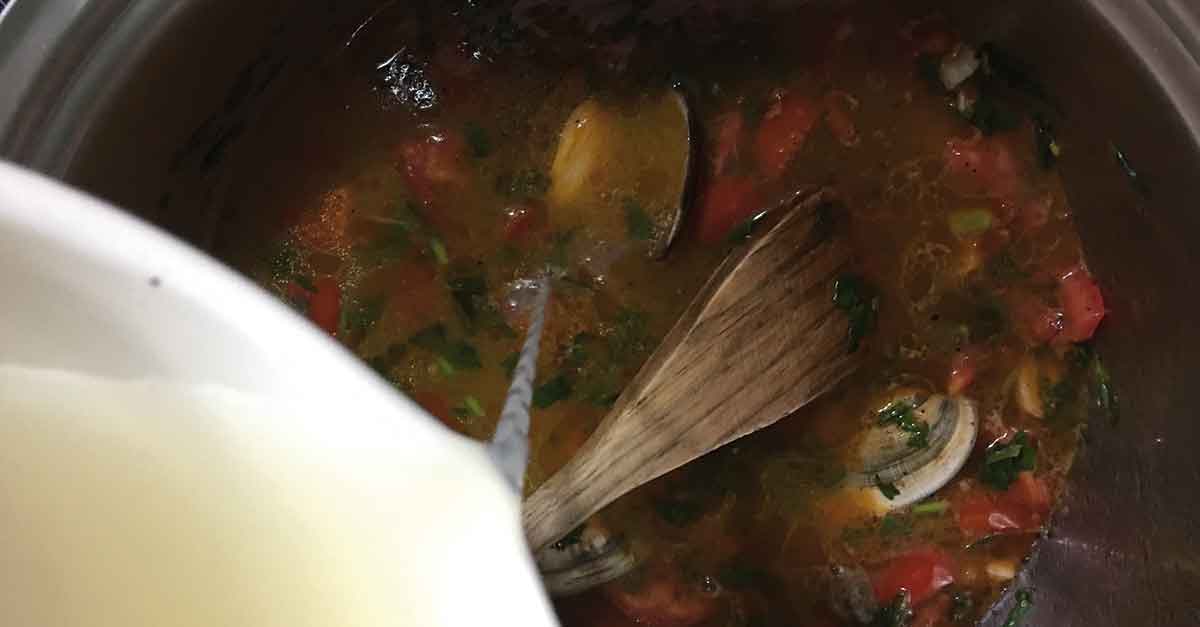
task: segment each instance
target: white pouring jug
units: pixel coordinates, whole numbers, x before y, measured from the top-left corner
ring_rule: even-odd
[[[519,501],[492,466],[483,445],[453,434],[370,373],[347,352],[260,290],[211,259],[132,217],[41,177],[0,162],[0,577],[0,624],[73,627],[458,626],[489,624],[535,626],[556,624],[519,526]]]

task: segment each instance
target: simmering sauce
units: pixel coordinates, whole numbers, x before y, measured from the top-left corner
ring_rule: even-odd
[[[1100,291],[1089,274],[1054,162],[1071,154],[1053,138],[1053,123],[1061,114],[1018,52],[964,40],[937,14],[908,13],[896,3],[854,2],[743,12],[697,5],[683,18],[656,2],[640,18],[616,8],[566,13],[532,1],[509,8],[471,1],[435,3],[424,13],[386,4],[263,123],[270,139],[255,171],[234,182],[229,196],[241,219],[221,234],[222,253],[345,345],[450,428],[475,438],[491,437],[524,331],[525,282],[549,267],[560,269],[542,342],[527,489],[537,487],[578,449],[720,260],[751,226],[751,218],[797,189],[823,185],[837,192],[839,220],[855,249],[854,297],[864,304],[857,341],[868,364],[819,403],[647,485],[599,514],[595,523],[626,536],[640,566],[625,578],[558,603],[565,625],[849,625],[865,619],[884,625],[946,625],[976,621],[1010,581],[1048,520],[1089,406],[1110,404],[1105,370],[1087,345],[1105,313]],[[590,192],[585,200],[556,192],[571,174],[553,165],[564,127],[581,102],[606,102],[630,117],[656,106],[671,84],[680,84],[697,128],[696,187],[677,239],[661,260],[645,252],[653,228],[646,184]],[[915,506],[880,515],[840,491],[854,441],[869,427],[910,418],[897,397],[941,394],[974,402],[981,424],[975,450],[958,476]],[[652,127],[640,147],[628,137],[595,139],[597,151],[619,146],[630,164],[671,148],[678,135]],[[849,604],[838,600],[857,587],[862,598]]]

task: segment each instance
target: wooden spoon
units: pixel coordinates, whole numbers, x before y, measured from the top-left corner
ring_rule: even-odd
[[[848,319],[833,304],[834,282],[848,267],[851,253],[841,241],[829,238],[820,215],[833,198],[827,191],[797,194],[782,205],[783,217],[768,231],[740,247],[723,262],[575,457],[524,501],[523,524],[531,548],[536,552],[570,532],[595,512],[639,486],[736,439],[767,426],[792,413],[832,387],[856,367],[861,354],[848,350]]]

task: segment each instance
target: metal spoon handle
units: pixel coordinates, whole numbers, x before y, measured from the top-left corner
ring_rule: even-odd
[[[530,407],[541,335],[544,324],[546,304],[550,293],[550,280],[539,281],[540,285],[531,310],[529,328],[495,432],[489,447],[489,453],[502,475],[510,484],[519,496],[522,492],[523,481],[529,457]]]

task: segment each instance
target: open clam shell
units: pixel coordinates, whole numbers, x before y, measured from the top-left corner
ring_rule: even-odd
[[[978,431],[978,413],[975,404],[968,399],[933,395],[921,401],[912,398],[911,423],[927,428],[920,441],[915,441],[911,430],[906,431],[896,424],[876,424],[858,442],[859,467],[847,477],[847,486],[863,490],[866,500],[882,512],[909,506],[929,496],[954,478],[966,462],[974,446]]]

